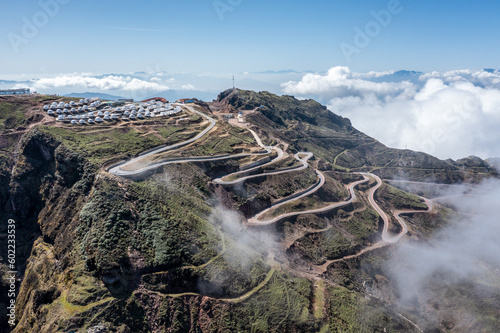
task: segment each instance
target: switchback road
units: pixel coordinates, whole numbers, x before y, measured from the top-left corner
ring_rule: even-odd
[[[324,207],[310,210],[285,213],[268,220],[260,220],[261,216],[276,208],[314,193],[325,184],[325,176],[321,171],[316,170],[319,180],[315,185],[301,192],[294,194],[289,199],[283,200],[248,219],[248,224],[253,226],[273,224],[283,219],[304,214],[323,214],[334,209],[348,205],[356,200],[356,195],[354,188],[358,185],[369,181],[369,177],[375,178],[377,184],[370,189],[368,196],[369,203],[377,212],[383,220],[384,224],[381,239],[384,244],[396,244],[408,231],[408,227],[400,215],[407,214],[431,212],[433,208],[432,201],[422,198],[429,208],[425,211],[407,210],[398,210],[393,213],[402,228],[401,232],[396,235],[389,235],[389,218],[377,204],[374,197],[375,192],[379,189],[383,182],[377,175],[370,173],[358,173],[363,176],[363,180],[357,181],[348,185],[348,189],[350,196],[348,200],[328,205]],[[185,141],[168,146],[155,149],[128,161],[117,164],[107,169],[111,174],[124,177],[144,174],[163,165],[177,163],[215,161],[262,154],[260,153],[197,157],[174,159],[153,163],[136,170],[124,170],[123,168],[153,155],[163,152],[180,148],[200,139],[213,129],[216,124],[215,119],[196,110],[190,106],[184,105],[188,110],[201,116],[209,121],[209,126],[193,138]],[[281,174],[303,170],[309,167],[308,160],[314,156],[309,152],[298,152],[293,156],[300,162],[301,166],[241,177],[235,180],[223,180],[254,171],[283,159],[287,155],[277,146],[265,146],[255,131],[249,129],[259,146],[267,151],[263,154],[271,153],[274,149],[277,153],[277,157],[271,161],[243,171],[239,171],[214,180],[215,183],[223,185],[233,185],[253,178]]]

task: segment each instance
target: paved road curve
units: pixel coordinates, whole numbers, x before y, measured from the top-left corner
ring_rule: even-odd
[[[171,145],[154,149],[148,152],[125,162],[117,163],[109,168],[108,172],[114,175],[129,178],[139,177],[145,175],[158,168],[165,165],[177,163],[217,161],[236,158],[240,158],[258,155],[269,154],[273,150],[277,151],[277,157],[271,161],[265,164],[226,176],[236,175],[237,174],[251,172],[262,167],[276,162],[284,158],[285,154],[280,148],[276,147],[264,146],[259,136],[253,130],[249,129],[259,146],[263,147],[267,151],[264,153],[245,153],[232,155],[206,156],[172,159],[154,163],[136,170],[125,170],[125,167],[159,153],[180,148],[192,143],[200,139],[213,129],[216,124],[216,120],[209,116],[196,110],[190,106],[184,105],[188,110],[201,116],[209,121],[210,125],[197,135],[191,139]],[[227,182],[220,179],[213,180],[219,184],[235,184],[243,181],[247,179],[262,176],[284,172],[271,172],[266,174],[244,177],[234,181]],[[307,162],[297,169],[284,171],[288,172],[301,170],[307,167]],[[304,159],[296,157],[302,163]],[[304,160],[310,159],[312,154]]]
[[[204,136],[215,127],[216,123],[214,119],[203,113],[196,110],[189,105],[183,105],[192,112],[197,114],[206,119],[210,122],[210,125],[197,135],[190,139],[182,142],[167,146],[154,149],[147,153],[137,157],[131,159],[124,163],[120,163],[112,167],[107,171],[111,174],[124,177],[144,172],[145,171],[156,168],[160,165],[156,164],[139,170],[132,171],[124,170],[122,167],[132,164],[150,156],[167,151],[177,149],[194,142],[200,139]]]
[[[384,225],[382,233],[382,240],[384,243],[393,244],[398,243],[401,238],[408,232],[408,228],[406,222],[402,219],[400,215],[403,214],[420,213],[431,212],[433,208],[433,205],[431,201],[423,197],[428,207],[427,211],[417,210],[399,210],[393,213],[395,217],[402,227],[402,231],[397,235],[391,236],[388,231],[389,227],[389,218],[378,205],[375,201],[374,195],[377,190],[382,184],[382,180],[377,175],[369,173],[359,173],[365,176],[369,176],[374,178],[377,182],[376,186],[372,187],[370,190],[368,198],[370,203],[384,221]]]
[[[281,151],[281,156],[283,156],[283,151],[279,148],[275,148],[279,150],[278,153],[278,157],[272,161],[264,165],[258,166],[254,168],[230,174],[218,179],[214,179],[215,183],[223,185],[230,185],[239,183],[249,179],[266,176],[282,174],[306,169],[309,166],[308,161],[314,154],[307,152],[299,152],[293,156],[302,164],[301,166],[284,170],[279,170],[267,172],[259,174],[242,177],[232,181],[224,181],[223,179],[233,176],[238,174],[245,173],[254,169],[258,169],[266,165],[274,163],[280,159],[279,155]],[[305,155],[303,158],[299,157],[299,155]]]

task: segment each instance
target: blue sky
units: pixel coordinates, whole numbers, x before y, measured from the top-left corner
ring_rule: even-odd
[[[0,70],[0,75],[9,76],[25,73],[32,76],[70,72],[119,73],[146,71],[157,68],[172,73],[194,72],[235,73],[288,69],[324,72],[335,65],[348,66],[355,71],[381,71],[395,69],[412,69],[426,71],[471,68],[499,67],[500,3],[493,1],[457,1],[401,0],[402,12],[392,16],[389,24],[381,29],[360,52],[347,61],[339,46],[344,43],[353,45],[356,26],[363,30],[366,24],[374,20],[370,11],[386,10],[390,1],[294,1],[232,0],[132,1],[60,0],[59,11],[32,36],[22,36],[23,16],[32,22],[35,14],[43,21],[42,4],[57,0],[28,1],[2,1],[2,13],[0,17],[0,59],[3,64]],[[14,52],[11,41],[13,34],[25,38],[23,43],[18,45],[18,52]],[[225,11],[221,17],[215,8],[215,4],[226,4],[231,10]]]
[[[233,73],[238,88],[286,94],[318,100],[334,112],[351,119],[355,127],[390,146],[424,151],[442,158],[457,158],[473,154],[483,157],[500,156],[500,64],[500,5],[499,1],[431,0],[318,0],[314,1],[278,0],[172,0],[150,1],[124,0],[36,0],[13,1],[0,0],[2,7],[0,18],[0,80],[13,79],[23,82],[0,82],[0,88],[25,87],[43,93],[105,93],[139,100],[160,95],[171,99],[171,93],[210,101],[221,91],[231,87]],[[420,71],[409,75],[390,72],[402,69]],[[260,73],[288,69],[299,72]],[[486,67],[498,71],[483,71]]]

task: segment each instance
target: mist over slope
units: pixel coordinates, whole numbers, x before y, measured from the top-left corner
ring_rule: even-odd
[[[449,224],[425,241],[403,243],[395,250],[391,260],[387,261],[385,269],[395,284],[397,296],[403,307],[414,313],[429,313],[429,315],[420,317],[418,321],[423,326],[429,327],[440,322],[457,332],[499,330],[500,321],[496,320],[491,328],[484,324],[484,317],[498,318],[498,309],[500,305],[500,260],[498,256],[500,252],[500,224],[498,220],[499,209],[497,204],[500,199],[500,180],[490,179],[468,189],[464,195],[461,188],[452,188],[440,194],[446,204],[458,208],[462,213],[455,216]],[[456,304],[452,311],[450,310],[451,304]]]

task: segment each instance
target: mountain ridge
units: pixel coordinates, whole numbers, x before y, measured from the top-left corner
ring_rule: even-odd
[[[416,180],[426,179],[447,182],[466,181],[479,182],[483,177],[481,173],[472,169],[467,169],[466,158],[456,161],[448,160],[444,161],[425,153],[420,153],[405,149],[393,149],[387,147],[376,140],[353,128],[351,122],[347,119],[334,114],[324,106],[310,99],[300,101],[291,96],[284,95],[280,96],[265,92],[257,93],[248,91],[228,89],[220,94],[214,103],[219,108],[224,108],[228,111],[250,110],[259,107],[259,112],[248,116],[250,122],[258,123],[265,128],[267,123],[278,124],[280,130],[268,128],[277,136],[282,136],[286,134],[286,138],[296,150],[310,149],[320,157],[332,164],[339,169],[353,169],[357,171],[368,171],[374,169],[375,173],[385,178],[404,177],[412,177]],[[495,170],[491,169],[486,162],[480,159],[479,164],[485,176],[490,173],[496,174]],[[450,175],[436,173],[432,171],[439,169],[449,170]],[[312,125],[308,128],[301,127],[302,122]],[[384,155],[376,156],[383,150]],[[375,155],[368,158],[366,156]]]

